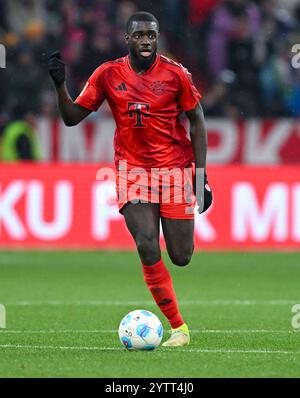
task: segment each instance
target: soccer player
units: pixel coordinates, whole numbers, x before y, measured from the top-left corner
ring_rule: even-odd
[[[109,102],[117,127],[114,140],[116,170],[118,170],[117,187],[120,212],[124,216],[127,227],[135,241],[142,266],[145,281],[155,301],[170,323],[172,336],[162,345],[167,346],[182,346],[190,343],[189,330],[179,310],[171,276],[162,259],[159,240],[160,221],[162,227],[168,253],[173,263],[179,266],[185,266],[190,262],[194,247],[193,239],[194,231],[194,208],[197,200],[200,213],[206,210],[212,202],[212,193],[207,182],[206,169],[207,138],[202,108],[199,102],[201,97],[194,85],[190,73],[183,66],[158,53],[159,23],[151,13],[139,12],[132,15],[128,20],[125,38],[129,51],[127,56],[102,64],[95,71],[76,100],[72,101],[65,84],[65,65],[59,52],[54,53],[49,60],[49,72],[55,84],[60,112],[66,125],[71,126],[78,124],[92,112],[97,110],[105,99]],[[175,168],[181,171],[185,169],[193,170],[179,188],[189,187],[191,194],[178,201],[178,190],[174,194],[175,182],[170,188],[170,200],[163,200],[162,184],[154,172],[154,179],[157,184],[156,197],[150,195],[152,181],[150,177],[151,172],[158,169],[170,170]],[[129,171],[136,167],[144,169],[150,178],[133,181],[129,174],[122,174],[124,160]],[[186,132],[181,123],[179,117],[184,111],[190,123],[190,141],[186,136]],[[134,183],[140,188],[138,193],[125,196],[121,199],[125,187],[129,192]]]

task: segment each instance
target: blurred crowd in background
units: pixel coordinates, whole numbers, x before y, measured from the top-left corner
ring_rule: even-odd
[[[98,65],[108,60],[124,56],[128,51],[123,39],[126,21],[133,12],[143,10],[151,12],[159,19],[161,29],[160,52],[180,62],[190,70],[196,85],[203,96],[202,103],[206,116],[238,118],[251,117],[274,117],[283,116],[292,117],[300,115],[300,69],[294,69],[291,65],[291,49],[294,43],[300,43],[300,0],[68,0],[0,0],[0,42],[7,48],[7,68],[0,71],[1,100],[0,105],[0,118],[3,124],[8,119],[17,118],[25,112],[56,118],[57,114],[54,91],[47,72],[48,55],[57,50],[61,51],[68,66],[68,86],[73,97],[77,96],[89,76]]]

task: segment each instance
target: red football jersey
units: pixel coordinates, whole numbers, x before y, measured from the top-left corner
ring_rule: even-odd
[[[167,167],[184,167],[189,165],[194,158],[191,143],[187,136],[186,130],[181,123],[179,117],[182,112],[194,109],[201,97],[194,85],[190,74],[186,68],[162,55],[157,54],[156,60],[148,70],[142,74],[135,72],[131,66],[128,55],[122,58],[104,63],[92,74],[82,92],[78,97],[75,102],[89,110],[96,111],[106,98],[110,106],[117,125],[114,139],[115,159],[117,165],[120,160],[127,160],[129,167],[141,167],[145,169]]]

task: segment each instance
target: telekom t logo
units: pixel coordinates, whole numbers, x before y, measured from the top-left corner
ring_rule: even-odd
[[[4,45],[0,44],[0,69],[2,69],[6,68],[6,49]]]
[[[143,123],[144,121],[143,117],[144,118],[149,118],[149,114],[144,113],[145,111],[149,113],[150,105],[146,103],[139,103],[129,102],[128,105],[129,116],[130,118],[134,118],[135,122],[134,127],[147,127],[147,125]]]

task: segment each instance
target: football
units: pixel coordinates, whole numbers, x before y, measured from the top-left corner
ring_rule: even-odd
[[[143,350],[153,350],[158,347],[161,342],[163,335],[163,327],[161,322],[157,316],[149,311],[145,310],[134,310],[126,315],[120,322],[119,331],[119,337],[121,342],[126,348],[128,350],[142,351]]]

